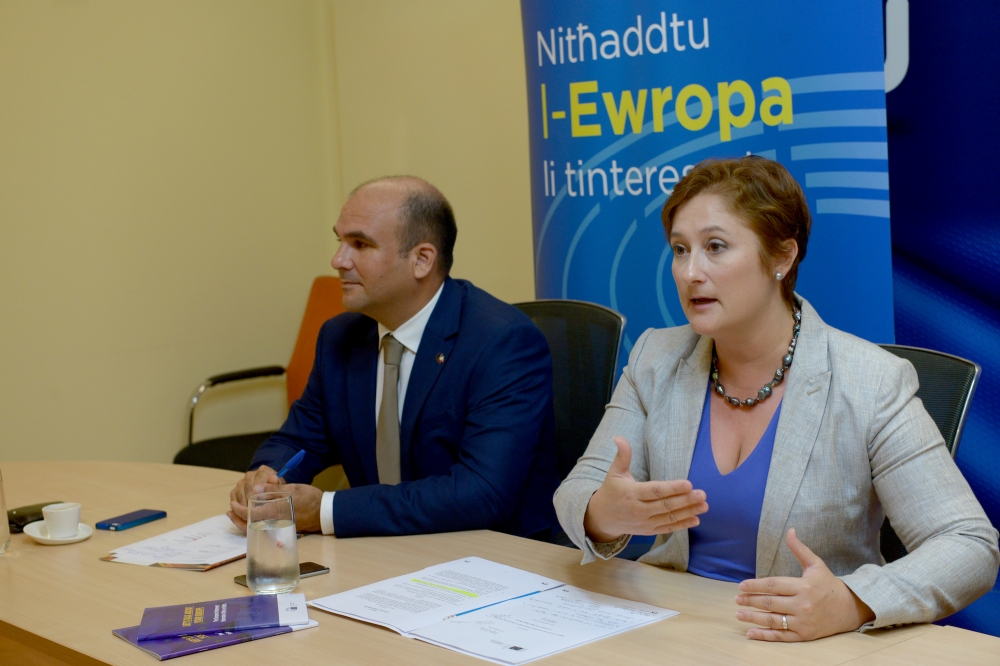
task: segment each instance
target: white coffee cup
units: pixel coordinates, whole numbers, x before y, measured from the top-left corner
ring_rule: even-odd
[[[77,535],[81,509],[80,503],[59,503],[43,507],[42,511],[47,532],[50,538],[70,538]]]

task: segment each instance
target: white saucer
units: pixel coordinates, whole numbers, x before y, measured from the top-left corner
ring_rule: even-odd
[[[79,523],[77,533],[74,537],[58,538],[50,537],[44,521],[36,521],[27,525],[23,528],[23,532],[29,536],[35,541],[44,545],[59,545],[75,543],[85,540],[91,536],[93,532],[92,528],[85,524]]]

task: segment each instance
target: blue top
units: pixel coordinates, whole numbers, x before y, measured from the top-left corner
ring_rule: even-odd
[[[712,386],[710,380],[688,478],[695,488],[705,491],[710,508],[708,512],[700,516],[700,525],[689,530],[689,572],[705,577],[733,582],[756,578],[756,549],[758,528],[775,436],[781,408],[780,404],[755,449],[735,470],[725,476],[719,472],[712,449],[710,416],[711,412]]]

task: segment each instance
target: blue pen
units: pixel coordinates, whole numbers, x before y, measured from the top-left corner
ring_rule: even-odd
[[[301,450],[293,456],[276,475],[280,478],[284,478],[286,474],[296,468],[305,456],[305,450]]]
[[[534,595],[547,590],[537,590],[523,595],[499,601],[452,615],[445,617],[444,620],[451,619],[496,605]],[[557,587],[548,589],[558,589],[558,587],[563,587],[563,584]]]

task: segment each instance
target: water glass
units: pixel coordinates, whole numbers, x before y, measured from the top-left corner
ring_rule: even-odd
[[[9,524],[7,518],[3,483],[2,474],[0,474],[0,517],[2,517],[2,522],[0,522],[0,554],[4,553],[10,545],[10,539]]]
[[[290,493],[273,492],[254,495],[249,498],[247,558],[247,585],[255,594],[269,594],[290,593],[299,583],[299,562],[297,550],[297,539],[293,503]]]

